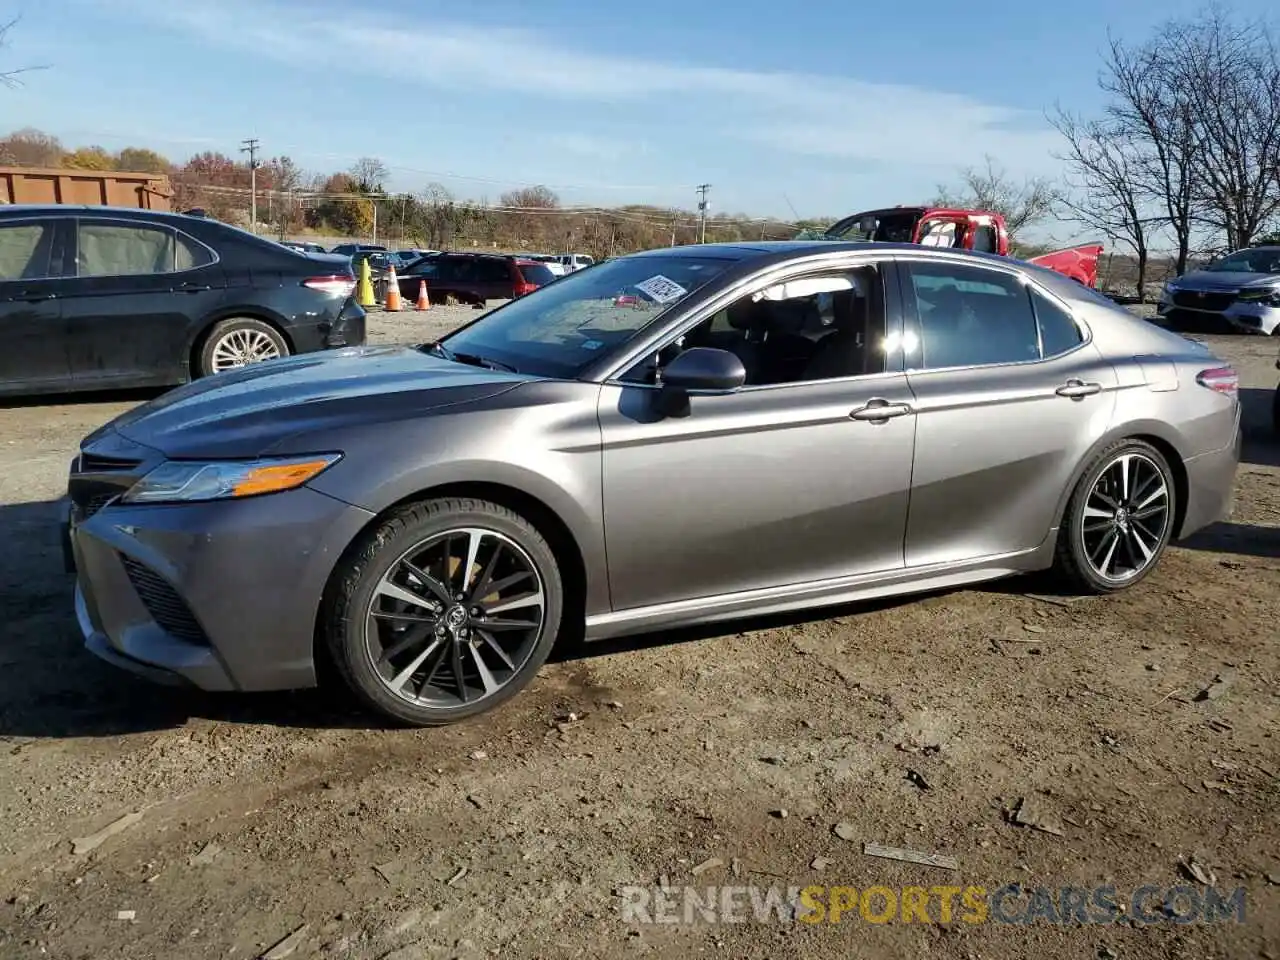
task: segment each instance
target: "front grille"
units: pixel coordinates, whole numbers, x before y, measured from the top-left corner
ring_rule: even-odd
[[[112,500],[122,492],[118,489],[111,490],[113,491],[94,494],[77,504],[81,520],[86,520],[94,515]]]
[[[77,472],[82,473],[114,472],[127,471],[135,468],[141,464],[141,460],[105,456],[86,452],[81,452],[79,459]]]
[[[1232,292],[1219,293],[1214,292],[1179,291],[1173,294],[1173,303],[1177,306],[1192,309],[1220,312],[1227,310],[1236,300],[1236,293]]]
[[[121,555],[121,560],[132,586],[153,620],[171,636],[189,643],[208,646],[208,639],[189,608],[168,582],[145,565],[130,557]]]

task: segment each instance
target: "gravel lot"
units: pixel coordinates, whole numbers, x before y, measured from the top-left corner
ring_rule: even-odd
[[[899,602],[627,640],[549,665],[526,692],[495,714],[443,731],[388,731],[315,693],[220,697],[153,687],[96,661],[80,647],[53,519],[68,462],[84,434],[145,396],[91,397],[0,406],[0,957],[251,958],[303,928],[272,956],[365,958],[662,956],[1026,958],[1280,957],[1280,628],[1280,447],[1267,430],[1276,340],[1208,337],[1242,372],[1249,433],[1233,520],[1171,551],[1155,576],[1124,596],[1068,602],[1032,598],[1045,587],[1026,579]],[[912,886],[1117,886],[1198,884],[1186,877],[1191,860],[1224,890],[1246,890],[1246,923],[1070,925],[867,923],[853,910],[838,924],[645,924],[621,919],[615,888],[628,884]],[[372,317],[373,340],[423,340],[476,315],[466,308],[433,308],[432,313]],[[955,856],[956,872],[863,855],[863,841]],[[1019,798],[1044,810],[1056,833],[1009,822]],[[72,844],[133,813],[126,827],[88,852]],[[1226,694],[1196,698],[1220,674]]]

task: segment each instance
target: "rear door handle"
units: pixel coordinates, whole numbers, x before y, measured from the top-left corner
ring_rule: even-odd
[[[863,421],[880,422],[896,417],[908,415],[913,412],[909,404],[891,403],[883,399],[877,398],[871,400],[865,405],[852,411],[849,416],[854,420]]]
[[[30,303],[38,302],[55,299],[56,294],[49,292],[44,292],[33,290],[24,290],[19,293],[17,299]]]
[[[1100,393],[1102,389],[1101,383],[1091,382],[1085,382],[1078,379],[1071,379],[1057,389],[1056,393],[1061,396],[1076,399]]]
[[[211,290],[213,287],[207,284],[189,283],[182,283],[177,288],[178,291],[191,293]]]

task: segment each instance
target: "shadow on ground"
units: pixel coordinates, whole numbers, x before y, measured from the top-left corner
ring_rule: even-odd
[[[46,406],[69,406],[108,403],[143,403],[161,396],[171,388],[152,387],[123,390],[105,390],[78,392],[61,394],[35,394],[0,399],[0,409],[16,409]]]

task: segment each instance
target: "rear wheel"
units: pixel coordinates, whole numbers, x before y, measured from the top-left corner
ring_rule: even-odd
[[[258,319],[241,317],[226,319],[215,324],[206,337],[200,353],[198,375],[202,377],[258,362],[288,356],[291,351],[283,337],[274,327]]]
[[[421,727],[448,724],[490,710],[519,692],[544,664],[559,631],[563,607],[563,585],[553,552],[544,537],[525,518],[498,504],[468,499],[440,499],[414,504],[394,514],[369,533],[341,565],[327,602],[322,624],[333,660],[346,683],[363,703],[395,721]]]
[[[1094,593],[1108,593],[1126,589],[1146,577],[1155,568],[1172,535],[1176,504],[1176,490],[1171,469],[1161,452],[1145,441],[1125,440],[1108,447],[1091,462],[1071,496],[1059,535],[1055,569],[1072,587]]]

